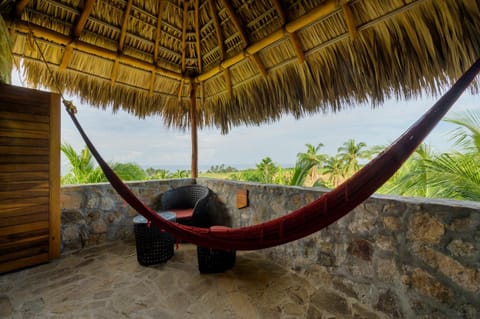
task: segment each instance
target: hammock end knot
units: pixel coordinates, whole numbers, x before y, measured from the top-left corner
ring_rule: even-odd
[[[65,107],[67,112],[71,114],[76,114],[77,112],[77,108],[75,106],[72,101],[67,100],[63,100],[63,103]]]

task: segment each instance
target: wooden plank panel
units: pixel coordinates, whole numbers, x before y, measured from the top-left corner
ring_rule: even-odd
[[[41,222],[36,222],[27,224],[17,225],[9,227],[1,227],[0,230],[0,237],[5,236],[9,236],[14,234],[18,234],[27,233],[38,231],[47,230],[49,226],[48,221],[39,221]]]
[[[40,147],[44,147],[48,148],[49,146],[49,142],[48,138],[43,139],[37,138],[25,138],[11,137],[7,137],[3,136],[5,137],[0,137],[0,145],[5,146],[27,146]]]
[[[48,172],[34,172],[36,171],[28,172],[1,172],[0,170],[0,182],[5,182],[5,183],[9,182],[22,181],[45,181],[46,178],[48,178]]]
[[[0,128],[0,137],[6,137],[25,138],[44,139],[48,139],[49,135],[48,131],[40,131],[28,130],[14,131]]]
[[[0,214],[0,273],[42,262],[60,255],[60,96],[55,94],[0,84],[0,155]]]
[[[40,205],[36,205],[30,204],[22,207],[11,207],[0,210],[0,218],[7,218],[25,215],[30,214],[42,214],[40,213],[47,211],[48,213],[49,206],[48,204]]]
[[[49,217],[49,213],[47,209],[40,213],[39,213],[24,215],[18,215],[13,218],[11,217],[4,217],[0,215],[0,227],[4,227],[16,225],[21,225],[26,224],[43,221],[48,221]]]
[[[2,95],[2,99],[0,99],[0,111],[45,115],[49,116],[50,112],[49,107],[44,107],[50,105],[50,99],[51,93],[9,85],[1,84],[0,87],[0,91]]]
[[[32,189],[49,189],[49,185],[47,182],[43,181],[35,181],[29,180],[27,181],[18,181],[6,183],[0,181],[0,190],[3,191],[7,192],[12,191],[27,190]]]
[[[37,164],[48,163],[49,161],[49,156],[47,155],[2,155],[0,158],[0,163],[28,163]]]
[[[50,121],[50,118],[46,115],[37,115],[29,113],[20,113],[19,114],[18,109],[14,112],[2,111],[0,109],[0,118],[3,119],[9,120],[26,121],[32,121],[42,123],[47,123],[47,125]]]
[[[28,147],[22,146],[6,146],[0,145],[0,154],[21,155],[48,155],[49,151],[48,147],[33,147],[31,146],[27,148]]]
[[[4,273],[7,272],[21,268],[26,267],[37,264],[47,262],[49,259],[49,255],[47,252],[46,254],[42,254],[29,257],[23,258],[5,263],[0,264],[0,273]]]
[[[2,100],[0,100],[0,112],[12,112],[24,114],[30,114],[42,116],[49,116],[50,112],[49,108],[46,105],[48,104],[43,104],[41,100],[37,101],[29,99],[25,100],[19,99],[19,97],[14,101],[6,101],[7,96],[6,98],[2,91]],[[1,87],[0,90],[1,93]]]
[[[6,120],[0,118],[0,129],[4,129],[16,131],[26,130],[33,131],[37,131],[48,132],[49,130],[49,124],[47,123],[40,123],[28,121]]]
[[[1,250],[14,247],[33,245],[37,245],[39,243],[48,243],[49,241],[49,234],[45,232],[39,234],[33,235],[31,233],[29,237],[19,238],[14,239],[2,240],[0,237],[0,250]]]
[[[46,172],[48,175],[49,168],[49,164],[31,164],[3,163],[5,164],[0,164],[0,174],[3,172],[10,174],[14,172],[18,172],[22,173],[29,172]]]
[[[48,253],[48,243],[42,243],[42,245],[40,245],[33,247],[23,248],[25,249],[14,247],[15,248],[10,248],[10,251],[0,251],[0,263],[3,263],[24,258],[31,256]]]
[[[3,199],[7,200],[12,199],[23,200],[23,198],[36,198],[43,197],[48,198],[49,196],[49,189],[33,189],[31,190],[27,190],[13,191],[7,192],[9,191],[0,191],[0,193]]]
[[[31,205],[40,205],[49,204],[49,198],[47,197],[31,198],[23,198],[21,202],[17,199],[4,199],[0,197],[0,210],[7,209],[5,208],[20,207],[18,208],[23,207]]]

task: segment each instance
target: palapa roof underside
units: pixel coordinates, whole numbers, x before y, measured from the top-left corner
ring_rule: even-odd
[[[80,96],[82,100],[102,108],[124,109],[140,117],[160,114],[168,125],[185,128],[189,126],[189,112],[194,96],[198,127],[215,126],[226,132],[233,126],[244,124],[255,125],[279,119],[282,115],[292,114],[296,117],[323,111],[336,111],[365,102],[377,105],[392,97],[403,99],[425,93],[434,94],[460,76],[463,71],[480,56],[480,0],[184,0],[19,0],[11,3],[11,12],[3,14],[14,32],[13,54],[23,65],[28,83]],[[42,59],[42,53],[48,63],[48,69]]]

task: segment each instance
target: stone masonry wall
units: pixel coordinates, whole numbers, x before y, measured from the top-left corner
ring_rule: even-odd
[[[326,228],[303,239],[273,248],[262,250],[269,258],[299,273],[316,285],[318,291],[311,296],[310,317],[315,318],[452,318],[480,318],[480,203],[459,201],[411,199],[401,197],[373,196],[337,222]],[[199,178],[196,183],[206,185],[215,192],[228,209],[234,227],[250,225],[282,216],[312,201],[325,191],[318,188],[287,187],[205,179]],[[236,192],[239,188],[248,190],[249,207],[236,209]]]
[[[258,251],[276,262],[295,271],[310,281],[317,289],[309,298],[310,307],[309,318],[480,318],[480,203],[442,200],[425,200],[386,196],[373,196],[342,219],[317,233],[291,243]],[[62,187],[62,252],[100,243],[109,240],[133,240],[133,218],[137,213],[127,205],[108,184],[87,185]],[[310,202],[322,194],[326,190],[318,188],[289,187],[199,178],[196,183],[207,186],[216,194],[214,205],[217,211],[230,216],[222,216],[218,219],[234,227],[248,226],[282,216]],[[156,196],[172,187],[195,183],[190,179],[128,183],[132,190],[148,205],[152,204]],[[236,193],[239,188],[248,190],[249,207],[236,209]]]
[[[133,218],[139,214],[127,204],[108,183],[97,184],[65,186],[61,187],[61,227],[62,241],[61,248],[62,252],[77,249],[111,240],[133,240]],[[128,184],[132,191],[146,204],[150,206],[156,196],[171,188],[194,183],[193,179],[177,179],[146,182],[133,182]]]

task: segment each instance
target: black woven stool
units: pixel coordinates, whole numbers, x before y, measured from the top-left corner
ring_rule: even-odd
[[[213,249],[205,247],[197,246],[197,250],[198,268],[201,273],[217,273],[224,272],[234,266],[236,257],[236,250],[223,250]],[[220,231],[228,228],[229,227],[218,226],[209,227],[211,231]]]
[[[136,244],[137,260],[141,265],[146,266],[165,262],[171,258],[174,254],[174,250],[175,238],[171,235],[153,224],[149,225],[146,218],[142,216],[136,216],[134,219],[134,231]],[[165,213],[160,214],[165,218],[171,221],[175,221],[175,214],[167,215]]]

